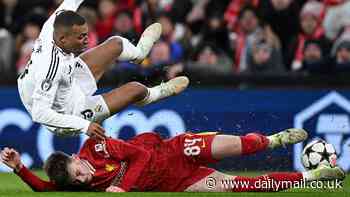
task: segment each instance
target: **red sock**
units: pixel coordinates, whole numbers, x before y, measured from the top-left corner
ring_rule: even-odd
[[[243,177],[239,176],[235,177],[234,182],[234,186],[232,183],[231,188],[233,192],[267,192],[284,190],[289,188],[292,187],[293,183],[303,180],[303,176],[302,173],[297,172],[293,173],[288,173],[278,172],[276,173],[271,173],[266,175],[255,177]]]
[[[269,141],[266,136],[256,133],[248,133],[248,134],[244,136],[240,136],[241,139],[242,153],[240,154],[244,155],[256,153],[256,152],[266,150],[268,146],[269,142]]]

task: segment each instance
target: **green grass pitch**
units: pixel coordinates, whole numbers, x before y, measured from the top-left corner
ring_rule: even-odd
[[[17,176],[12,173],[0,173],[0,197],[38,197],[79,197],[104,197],[111,196],[134,197],[157,197],[184,196],[193,197],[216,196],[237,196],[244,197],[246,196],[251,197],[255,196],[264,197],[277,196],[275,197],[282,196],[287,197],[291,196],[326,197],[334,196],[339,197],[350,197],[350,178],[348,177],[343,183],[343,188],[339,189],[292,189],[285,191],[281,192],[261,193],[165,193],[149,192],[145,193],[141,192],[133,193],[107,193],[85,192],[45,192],[41,193],[37,192],[32,192],[32,190],[21,181]],[[230,174],[249,176],[259,175],[263,172],[256,172],[242,173],[233,172]],[[41,177],[45,177],[41,171],[35,173],[41,176]]]

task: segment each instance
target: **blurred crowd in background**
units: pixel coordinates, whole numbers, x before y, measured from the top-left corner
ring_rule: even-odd
[[[198,73],[209,76],[213,74],[252,75],[275,75],[295,73],[328,75],[350,71],[350,1],[345,0],[197,0],[85,0],[78,12],[85,17],[89,25],[89,48],[93,47],[102,42],[111,35],[119,35],[125,37],[136,44],[141,33],[150,23],[157,22],[162,23],[163,31],[161,39],[153,48],[149,56],[140,66],[129,62],[116,62],[106,74],[105,78],[124,82],[137,79],[158,78],[164,80],[172,78],[184,72]],[[40,33],[40,28],[48,17],[63,0],[0,0],[0,76],[15,76],[21,73],[31,55],[33,43]]]

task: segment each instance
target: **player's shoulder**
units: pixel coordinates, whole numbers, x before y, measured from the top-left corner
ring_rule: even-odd
[[[34,45],[32,51],[32,56],[40,56],[42,58],[47,56],[49,58],[50,56],[53,52],[53,50],[52,50],[54,46],[53,41],[48,41],[44,40],[39,37],[39,38],[35,40]]]
[[[97,140],[93,138],[88,138],[84,143],[82,147],[82,149],[86,148],[91,149],[92,147],[92,150],[95,146],[96,145],[101,144],[105,144],[105,142],[102,142]],[[109,139],[106,139],[107,142]]]
[[[44,78],[53,81],[58,79],[61,77],[62,69],[63,69],[61,64],[60,66],[61,59],[59,53],[60,53],[54,45],[42,47],[41,48],[39,44],[38,48],[33,48],[33,53],[31,59],[32,63],[36,68],[36,78]]]
[[[57,47],[53,40],[51,41],[45,41],[39,38],[35,41],[32,51],[31,59],[33,60],[37,60],[37,62],[35,63],[46,64],[50,63],[52,62],[58,64],[59,64],[59,59],[61,58],[62,54],[62,50]]]
[[[109,139],[106,139],[106,141],[99,141],[95,139],[91,138],[90,138],[86,140],[83,145],[79,152],[79,155],[85,155],[85,156],[93,154],[94,156],[99,155],[103,157],[106,153],[108,155],[109,145]]]
[[[91,152],[90,151],[94,146],[97,142],[97,141],[91,138],[88,138],[83,144],[79,152],[79,154],[83,154],[87,152]]]

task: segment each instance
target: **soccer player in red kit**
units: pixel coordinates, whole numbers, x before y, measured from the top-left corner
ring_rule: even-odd
[[[256,182],[272,180],[278,182],[289,181],[293,182],[302,181],[344,179],[345,173],[338,167],[332,168],[328,166],[321,166],[314,170],[304,172],[278,173],[271,173],[263,176],[253,177],[244,177],[225,174],[205,166],[229,156],[246,155],[262,151],[300,142],[307,138],[307,132],[301,129],[288,129],[267,137],[256,133],[250,133],[244,136],[223,135],[216,133],[185,133],[169,139],[162,139],[157,133],[145,133],[137,136],[127,141],[109,138],[103,141],[99,141],[91,138],[86,141],[78,155],[69,156],[61,152],[55,152],[45,161],[44,169],[51,181],[44,181],[33,174],[21,163],[19,154],[14,149],[6,148],[1,152],[1,159],[3,163],[13,169],[15,173],[35,191],[99,191],[116,192],[139,191],[153,191],[170,192],[193,191],[204,192],[213,191],[217,192],[244,191],[276,191],[292,187],[284,184],[280,187],[275,187],[279,184],[274,184],[270,187],[258,188]],[[238,183],[244,181],[247,185],[236,185],[226,186],[222,184],[225,180],[231,180]],[[207,183],[214,180],[215,184]]]

